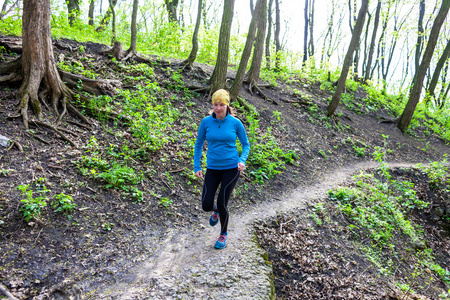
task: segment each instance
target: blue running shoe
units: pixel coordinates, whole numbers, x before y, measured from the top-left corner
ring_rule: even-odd
[[[209,220],[209,222],[211,226],[215,226],[218,223],[219,219],[219,214],[215,212],[213,212]]]
[[[224,249],[226,246],[227,236],[227,232],[223,234],[219,236],[219,237],[214,247],[218,249]]]

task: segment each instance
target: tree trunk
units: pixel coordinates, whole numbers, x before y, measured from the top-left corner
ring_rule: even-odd
[[[108,25],[110,20],[113,13],[111,9],[111,7],[112,7],[113,10],[116,4],[117,4],[117,0],[109,0],[110,5],[101,21],[100,22],[99,26],[96,29],[96,31],[101,31],[105,29]],[[111,6],[111,2],[112,2],[112,6]]]
[[[280,34],[281,28],[280,11],[279,2],[280,0],[275,0],[275,49],[276,53],[275,64],[275,69],[279,71],[280,70],[281,70],[280,64],[281,58],[280,56],[281,54]]]
[[[256,42],[254,48],[252,61],[251,66],[247,74],[247,79],[251,84],[256,84],[259,80],[263,54],[264,50],[264,41],[266,33],[267,21],[267,0],[263,0],[260,8],[260,12],[257,23],[257,33]]]
[[[67,1],[68,9],[68,15],[69,25],[72,26],[74,22],[79,15],[80,11],[79,0],[69,0]]]
[[[22,27],[23,48],[22,57],[22,62],[23,82],[17,93],[20,104],[21,113],[25,127],[28,128],[28,105],[31,104],[34,113],[39,120],[43,120],[44,117],[39,100],[45,101],[44,96],[49,96],[51,101],[51,105],[56,114],[58,114],[58,105],[62,103],[63,112],[59,115],[58,122],[66,111],[67,100],[71,97],[71,93],[60,78],[54,59],[51,37],[51,17],[50,0],[24,0]],[[41,86],[42,92],[38,93]]]
[[[272,10],[273,0],[269,0],[268,17],[267,24],[268,29],[265,46],[266,66],[266,67],[269,71],[271,69],[270,50],[270,46],[272,42],[271,40],[272,24]]]
[[[139,4],[138,5],[138,0],[133,0],[132,23],[131,21],[131,36],[130,47],[127,52],[131,55],[135,55],[137,52],[137,16]]]
[[[199,0],[198,3],[198,9],[196,23],[193,35],[192,42],[192,48],[188,58],[187,59],[184,63],[189,66],[191,67],[193,64],[195,62],[198,50],[198,34],[201,21],[203,4],[203,0]]]
[[[15,3],[12,4],[8,10],[7,9],[7,4],[10,2],[7,0],[5,0],[3,4],[2,9],[0,13],[0,20],[2,20],[4,16],[8,14],[16,7],[18,7],[20,9],[19,5],[20,1],[19,3],[20,0],[16,0]]]
[[[379,0],[377,5],[374,23],[374,27],[373,31],[370,45],[369,49],[368,60],[365,68],[364,81],[365,82],[367,82],[367,80],[371,79],[371,69],[373,57],[373,55],[375,47],[375,41],[379,24],[382,0]]]
[[[309,17],[308,19],[309,14],[308,3],[309,5],[309,0],[305,0],[304,15],[304,47],[303,60],[303,64],[305,64],[308,58],[308,50],[307,52],[308,46],[308,35],[309,29],[308,31],[309,21]]]
[[[443,52],[437,64],[432,77],[430,84],[428,88],[428,93],[430,97],[434,97],[435,93],[435,89],[437,85],[440,73],[445,63],[450,56],[450,38],[449,40],[448,38],[446,47]]]
[[[109,5],[110,3],[109,10],[111,11],[112,15],[112,34],[111,45],[114,45],[116,41],[116,17],[114,5],[114,1],[117,1],[115,0],[109,0]]]
[[[333,116],[336,109],[339,103],[346,84],[346,80],[350,67],[352,60],[353,54],[357,46],[358,46],[368,7],[368,0],[363,0],[353,32],[351,40],[345,57],[343,66],[342,70],[335,93],[333,95],[332,100],[327,109],[328,116]]]
[[[408,102],[405,107],[404,111],[399,119],[397,126],[403,133],[408,129],[416,107],[419,101],[423,85],[423,81],[429,66],[439,34],[442,25],[448,13],[450,6],[450,0],[442,0],[442,4],[438,14],[435,20],[430,33],[428,42],[421,62],[415,74]]]
[[[211,91],[213,92],[219,89],[225,88],[226,78],[228,66],[229,46],[231,32],[231,28],[234,10],[234,6],[235,0],[224,0],[224,7],[221,25],[220,29],[220,33],[218,47],[218,53],[215,67],[212,75],[210,79]]]
[[[169,22],[178,22],[177,14],[178,0],[164,0],[165,2],[168,13],[168,18]]]
[[[236,100],[243,83],[245,73],[247,66],[251,53],[253,44],[255,40],[256,30],[257,24],[261,10],[261,0],[257,0],[256,4],[249,27],[247,35],[247,39],[242,54],[239,66],[232,86],[230,90],[230,100],[232,101]]]
[[[314,20],[315,4],[315,0],[309,0],[311,1],[309,17],[309,23],[310,35],[308,47],[309,57],[314,56],[315,52],[314,41]]]
[[[425,11],[425,0],[420,0],[419,5],[419,14],[418,25],[418,29],[417,33],[418,33],[416,48],[415,55],[415,72],[417,73],[419,67],[420,61],[420,57],[422,52],[423,46],[423,37],[424,33],[423,22]]]
[[[91,26],[95,25],[94,24],[94,12],[95,4],[95,0],[90,0],[89,4],[89,8],[88,19],[89,19],[88,24]]]

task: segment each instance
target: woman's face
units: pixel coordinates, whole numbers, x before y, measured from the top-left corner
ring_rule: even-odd
[[[225,118],[227,113],[227,105],[223,103],[218,102],[213,104],[213,110],[216,116],[216,118],[221,120]]]

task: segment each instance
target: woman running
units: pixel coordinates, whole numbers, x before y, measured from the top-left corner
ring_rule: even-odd
[[[250,145],[246,134],[245,129],[240,120],[234,117],[232,108],[229,105],[229,93],[223,89],[219,89],[212,96],[213,111],[211,115],[203,119],[199,127],[197,139],[195,144],[194,161],[194,169],[196,177],[202,178],[203,176],[201,165],[201,161],[203,146],[206,139],[207,143],[207,164],[202,195],[202,207],[205,212],[213,211],[209,220],[210,226],[215,226],[220,219],[221,228],[219,237],[214,247],[218,249],[225,248],[228,235],[227,231],[229,214],[227,207],[229,198],[239,177],[240,171],[245,170],[245,163],[250,151]],[[237,150],[236,143],[238,137],[243,149],[240,155]],[[218,194],[216,203],[214,202],[215,194],[220,184],[220,189]]]

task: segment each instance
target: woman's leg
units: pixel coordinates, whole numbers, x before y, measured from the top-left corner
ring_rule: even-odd
[[[221,234],[227,233],[228,219],[228,211],[227,207],[229,198],[239,178],[240,173],[237,168],[233,168],[235,169],[223,170],[223,174],[221,182],[221,186],[218,197],[217,202],[221,226]]]
[[[214,207],[214,200],[217,189],[220,183],[222,178],[222,174],[219,170],[215,170],[207,169],[205,175],[202,196],[202,209],[207,212],[214,210],[217,210],[217,207]]]

